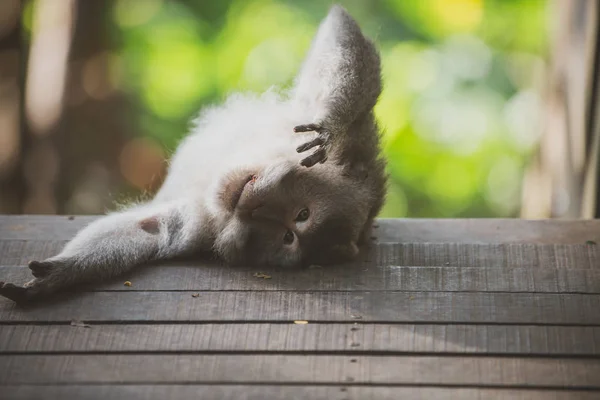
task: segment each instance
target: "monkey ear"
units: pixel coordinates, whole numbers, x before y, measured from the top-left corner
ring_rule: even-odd
[[[296,79],[293,95],[294,100],[307,110],[313,121],[318,123],[327,118],[344,121],[349,119],[348,113],[356,114],[368,110],[374,106],[381,91],[380,58],[375,46],[364,36],[355,20],[340,5],[334,5],[320,25],[301,69]],[[335,107],[342,102],[347,107]]]

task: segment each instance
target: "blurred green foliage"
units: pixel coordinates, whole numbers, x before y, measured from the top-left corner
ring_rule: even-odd
[[[341,0],[343,4],[381,48],[384,76],[384,91],[376,108],[391,176],[389,198],[381,216],[388,217],[514,216],[518,211],[523,169],[539,135],[540,102],[537,85],[543,73],[547,45],[546,0]],[[273,85],[289,86],[299,67],[319,22],[327,13],[329,1],[299,0],[178,0],[114,0],[110,15],[111,31],[118,46],[114,59],[114,72],[120,86],[136,100],[139,130],[172,151],[188,129],[188,123],[201,107],[220,101],[232,90],[262,91]]]

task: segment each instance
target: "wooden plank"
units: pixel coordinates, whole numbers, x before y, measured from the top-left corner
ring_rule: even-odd
[[[295,290],[326,291],[334,290],[353,291],[359,290],[380,291],[394,290],[436,292],[508,292],[551,293],[600,293],[600,269],[554,269],[500,268],[412,267],[389,266],[383,267],[367,267],[360,265],[297,270],[263,269],[272,278],[267,280],[253,276],[259,270],[248,268],[230,268],[225,266],[211,265],[168,264],[156,266],[143,267],[103,283],[79,287],[81,291],[184,290],[193,291],[238,290],[284,291]],[[32,279],[31,271],[25,267],[0,267],[0,279],[9,282],[22,283]],[[122,285],[127,280],[133,282],[132,288]]]
[[[393,322],[541,324],[554,325],[600,325],[600,295],[566,294],[485,293],[371,292],[303,292],[273,291],[262,292],[244,291],[240,292],[199,292],[197,297],[192,297],[190,292],[100,292],[71,294],[67,297],[24,308],[4,299],[0,299],[0,322],[67,322],[74,319],[90,321],[286,321],[301,320],[324,321],[362,321]]]
[[[40,215],[0,215],[0,238],[6,240],[70,240],[81,229],[99,217],[97,216],[62,216]]]
[[[0,384],[33,384],[114,383],[210,383],[308,383],[353,383],[422,385],[435,384],[454,385],[552,387],[588,388],[600,389],[600,359],[564,359],[499,357],[373,356],[262,355],[145,355],[127,354],[123,355],[20,355],[0,356]]]
[[[42,260],[53,256],[59,253],[67,242],[64,240],[0,240],[0,265],[5,266],[26,266],[32,260]]]
[[[380,265],[419,266],[445,266],[483,268],[527,268],[596,269],[600,268],[600,253],[599,246],[594,244],[532,244],[528,243],[488,244],[435,243],[382,243],[377,246],[375,250],[368,255],[371,264]]]
[[[463,243],[545,243],[582,244],[589,240],[600,242],[600,220],[546,220],[532,221],[516,219],[379,219],[374,233],[380,242],[408,242],[423,243],[427,242],[450,243],[458,242]],[[0,239],[35,240],[43,239],[64,240],[71,239],[77,231],[99,216],[76,216],[70,221],[67,216],[20,215],[18,216],[0,216]]]
[[[532,268],[585,269],[600,269],[600,245],[584,244],[571,245],[559,244],[529,244],[525,243],[511,244],[472,244],[450,243],[381,243],[374,245],[364,261],[356,263],[355,267],[388,266],[458,267],[463,268]],[[41,260],[58,254],[67,241],[55,240],[0,240],[0,266],[26,266],[31,259]],[[189,260],[187,264],[209,264],[205,259]],[[340,266],[341,271],[349,266]]]
[[[555,243],[570,244],[584,243],[589,240],[600,242],[600,220],[534,220],[512,219],[380,219],[375,235],[383,242],[443,242],[478,243],[540,243],[551,244]]]
[[[265,399],[276,400],[303,399],[320,400],[343,399],[370,399],[389,400],[406,399],[471,400],[489,399],[502,400],[597,400],[600,396],[598,391],[565,391],[526,389],[451,388],[419,387],[325,386],[287,385],[283,386],[248,385],[112,385],[74,385],[62,386],[43,385],[27,386],[13,385],[0,387],[4,400],[22,400],[29,399],[60,400],[74,398],[84,400],[126,399],[131,400],[197,399],[210,400],[261,400]]]
[[[525,244],[486,244],[480,245],[452,243],[437,244],[433,243],[400,243],[395,244],[378,244],[374,245],[366,260],[359,264],[363,267],[378,266],[414,266],[437,267],[486,268],[548,268],[571,269],[600,269],[600,251],[597,245],[547,245]],[[0,240],[0,266],[25,266],[32,259],[43,259],[57,254],[66,242],[62,241],[46,241]],[[190,259],[187,264],[209,264],[203,259]],[[349,266],[341,266],[342,269]]]
[[[55,352],[211,352],[226,351],[239,352],[250,351],[273,352],[342,352],[452,353],[575,356],[600,356],[600,327],[485,325],[343,324],[224,324],[112,325],[92,324],[88,329],[66,325],[52,325],[48,326],[30,325],[3,326],[0,330],[0,353]]]

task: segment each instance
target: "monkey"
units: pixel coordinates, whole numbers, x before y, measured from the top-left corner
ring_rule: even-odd
[[[206,252],[231,265],[299,267],[315,264],[328,265],[354,261],[369,242],[372,225],[385,200],[388,178],[380,141],[380,131],[374,115],[374,109],[382,89],[380,56],[375,44],[363,34],[358,24],[341,5],[333,5],[319,26],[291,88],[285,91],[270,89],[261,94],[233,93],[220,104],[204,108],[192,122],[189,134],[180,142],[173,155],[164,181],[152,199],[100,217],[79,231],[60,253],[43,261],[31,261],[29,267],[34,278],[22,286],[0,281],[0,295],[19,303],[40,299],[74,285],[99,282],[124,273],[142,264]]]

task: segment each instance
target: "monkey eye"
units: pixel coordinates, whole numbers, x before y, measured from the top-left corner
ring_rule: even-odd
[[[283,238],[283,242],[285,245],[289,245],[293,243],[294,239],[294,235],[292,231],[290,230],[288,230],[285,234]]]
[[[309,217],[310,214],[308,209],[304,208],[298,214],[295,220],[295,221],[300,222],[306,221]]]

